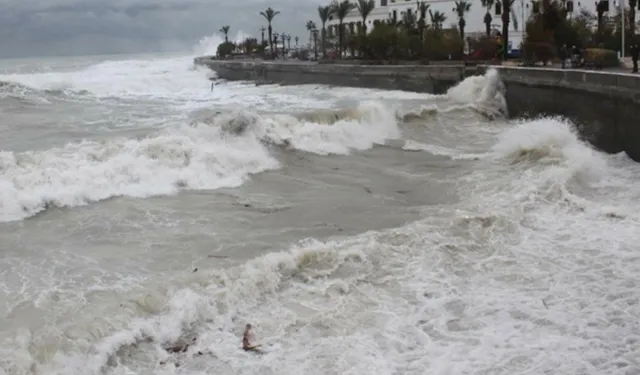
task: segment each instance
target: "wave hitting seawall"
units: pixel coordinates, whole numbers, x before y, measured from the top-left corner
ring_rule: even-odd
[[[626,152],[633,160],[640,161],[640,129],[635,125],[640,119],[640,77],[632,74],[539,68],[503,67],[491,67],[497,70],[506,89],[506,98],[510,115],[514,118],[533,118],[541,116],[563,116],[574,121],[581,136],[596,147],[610,153]],[[251,80],[287,84],[300,84],[317,83],[343,86],[407,90],[440,94],[469,75],[482,74],[488,70],[487,66],[469,67],[453,65],[399,66],[371,66],[340,64],[325,64],[229,61],[201,57],[194,60],[195,65],[206,66],[215,71],[219,78],[234,80]]]

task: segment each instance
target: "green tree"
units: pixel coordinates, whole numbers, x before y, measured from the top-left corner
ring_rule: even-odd
[[[517,17],[512,7],[515,1],[516,0],[499,0],[500,2],[501,8],[496,7],[496,13],[501,13],[497,11],[500,9],[501,11],[502,27],[502,45],[503,57],[506,61],[508,55],[509,27],[510,21],[512,21],[514,26],[514,30],[518,30],[518,26]]]
[[[278,51],[278,46],[277,46],[280,36],[280,34],[276,32],[277,33],[273,33],[272,38],[272,56],[277,57]]]
[[[306,29],[309,33],[309,48],[311,48],[313,39],[313,33],[315,29],[316,31],[316,26],[314,22],[310,20],[306,22]]]
[[[466,0],[458,0],[460,1],[455,1],[455,5],[454,10],[458,19],[458,26],[460,34],[461,42],[462,46],[461,53],[463,56],[464,52],[464,31],[466,24],[465,16],[469,12],[471,7],[471,3]]]
[[[286,58],[287,49],[286,47],[286,43],[285,43],[288,37],[289,36],[285,33],[282,33],[281,37],[282,43],[282,53],[283,59]]]
[[[268,24],[268,37],[270,48],[270,49],[272,56],[274,53],[273,44],[272,23],[273,19],[281,12],[277,11],[276,11],[270,7],[269,6],[266,10],[259,13],[262,16],[267,20]]]
[[[217,48],[217,54],[218,58],[224,59],[227,56],[233,52],[236,46],[233,43],[229,42],[224,42],[220,44],[219,44]]]
[[[377,60],[391,62],[405,56],[405,52],[408,48],[408,42],[406,34],[402,29],[397,27],[389,22],[382,22],[375,25],[371,31],[367,36],[367,44],[369,48],[369,56]]]
[[[411,12],[404,12],[404,14],[402,14],[402,18],[400,22],[400,26],[401,24],[405,29],[408,34],[414,33],[416,29],[417,23],[416,14]]]
[[[368,17],[375,7],[375,0],[357,0],[356,7],[362,19],[361,32],[362,34],[366,34],[367,29],[366,25],[366,21]]]
[[[226,43],[230,42],[229,41],[228,39],[228,35],[230,28],[230,26],[228,25],[224,25],[219,31],[223,33],[224,34],[225,42]]]
[[[494,6],[494,1],[496,0],[481,0],[481,1],[482,6],[487,9],[486,10],[483,21],[485,25],[485,28],[486,36],[489,37],[491,36],[491,24],[493,20],[491,13],[492,10]]]
[[[439,11],[432,12],[430,9],[429,12],[431,23],[436,30],[442,30],[444,22],[446,21],[447,17],[445,14]]]
[[[257,40],[258,39],[249,37],[250,38],[247,38],[241,43],[239,47],[243,50],[245,54],[250,54],[257,50],[259,45]]]
[[[342,57],[344,49],[343,50],[344,33],[343,20],[354,7],[354,5],[347,0],[345,0],[338,2],[338,0],[333,0],[331,6],[333,10],[333,14],[338,18],[338,33],[339,45],[338,43],[339,56]]]
[[[318,6],[318,12],[322,25],[321,36],[321,40],[322,46],[321,46],[323,58],[327,58],[326,51],[326,24],[333,14],[334,9],[330,6]]]
[[[423,52],[424,40],[424,36],[425,30],[427,26],[427,20],[426,16],[429,11],[430,5],[423,1],[418,1],[418,10],[419,16],[418,23],[418,27],[420,43],[420,55],[422,56]]]
[[[596,3],[597,25],[597,29],[598,39],[599,43],[602,36],[604,15],[606,11],[606,1],[602,0],[601,0]]]

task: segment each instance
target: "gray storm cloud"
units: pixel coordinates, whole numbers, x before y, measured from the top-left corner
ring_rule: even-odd
[[[282,0],[266,3],[259,0],[217,1],[203,0],[163,0],[159,1],[141,0],[0,0],[0,58],[36,56],[47,56],[174,51],[191,51],[193,46],[202,38],[214,34],[224,25],[231,25],[233,36],[240,30],[244,34],[259,36],[259,29],[265,22],[257,13],[270,5],[283,13],[274,23],[274,29],[283,29],[286,24],[288,32],[303,38],[306,33],[304,26],[306,20],[315,17],[315,3]],[[299,24],[290,22],[292,18],[300,20]]]

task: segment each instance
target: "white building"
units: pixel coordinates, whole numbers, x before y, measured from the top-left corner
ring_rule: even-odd
[[[375,0],[375,7],[368,16],[366,22],[367,31],[372,30],[375,23],[387,20],[391,18],[396,18],[400,22],[405,12],[409,12],[418,13],[418,0]],[[358,30],[362,23],[362,17],[357,9],[353,9],[343,21],[343,23],[348,31]],[[337,18],[333,17],[327,22],[328,33],[332,36],[336,35],[339,22]],[[437,0],[435,1],[426,1],[427,3],[438,2],[446,2],[453,3],[455,0]]]

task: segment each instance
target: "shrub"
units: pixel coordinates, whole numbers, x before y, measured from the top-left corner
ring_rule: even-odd
[[[523,51],[524,59],[529,62],[535,63],[536,62],[543,62],[545,65],[548,61],[552,60],[555,55],[555,48],[553,44],[542,42],[525,42],[523,45]]]
[[[367,37],[366,44],[369,56],[378,60],[396,60],[402,58],[404,53],[408,48],[408,39],[407,35],[397,28],[385,23],[378,23]]]
[[[454,60],[459,60],[463,57],[460,55],[462,44],[459,34],[456,29],[440,30],[436,30],[430,29],[425,32],[424,41],[423,54],[427,59],[436,61],[439,60],[449,60],[450,58]]]
[[[615,67],[619,66],[619,62],[617,53],[615,51],[606,49],[598,48],[589,48],[584,50],[584,61],[586,64],[598,67]]]
[[[217,54],[218,58],[224,58],[233,52],[235,48],[234,44],[230,42],[224,42],[220,44],[219,44],[217,48]]]
[[[469,60],[490,60],[497,56],[498,48],[498,40],[493,37],[487,37],[485,36],[478,39],[469,39],[469,45],[470,53]]]

